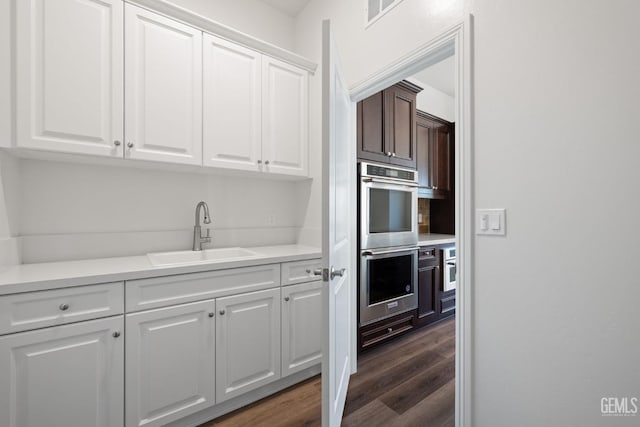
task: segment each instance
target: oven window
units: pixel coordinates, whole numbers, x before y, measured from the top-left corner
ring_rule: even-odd
[[[413,264],[413,256],[410,254],[406,255],[396,256],[386,258],[372,259],[368,261],[369,265],[369,306],[377,303],[413,293],[413,271],[415,267]]]
[[[404,191],[372,188],[370,192],[369,221],[369,233],[407,232],[412,230],[412,193],[408,191]]]

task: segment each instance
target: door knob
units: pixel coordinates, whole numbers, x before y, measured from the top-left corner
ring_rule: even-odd
[[[332,265],[330,273],[330,279],[334,279],[337,276],[342,277],[344,274],[346,270],[346,268],[343,268],[339,270],[336,270]]]

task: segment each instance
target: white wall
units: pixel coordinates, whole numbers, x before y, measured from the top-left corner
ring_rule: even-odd
[[[293,18],[265,3],[258,0],[173,0],[171,2],[240,31],[289,50],[293,50],[293,35],[294,31]]]
[[[481,0],[468,1],[420,1],[405,0],[370,30],[362,30],[359,2],[313,0],[296,22],[298,49],[317,60],[320,50],[320,19],[333,18],[349,82],[354,85],[464,18],[464,11],[475,14],[475,75],[474,201],[479,208],[505,207],[507,211],[507,237],[477,237],[474,244],[473,299],[473,427],[525,426],[636,426],[640,417],[601,417],[601,397],[640,397],[640,341],[637,336],[640,321],[638,276],[640,202],[638,194],[640,148],[635,123],[640,115],[640,57],[638,53],[640,2],[614,0],[609,2]],[[319,105],[318,88],[313,87],[311,100]]]
[[[138,255],[154,251],[190,249],[196,204],[202,199],[208,203],[212,219],[213,246],[252,246],[295,243],[298,224],[296,207],[298,201],[294,182],[140,169],[128,167],[104,166],[22,159],[19,170],[19,224],[24,263],[112,256]]]
[[[476,18],[475,139],[475,194],[477,207],[507,207],[508,237],[476,239],[475,301],[475,425],[508,426],[620,426],[640,425],[640,414],[630,418],[602,418],[600,412],[601,397],[640,397],[640,341],[637,334],[640,323],[639,299],[640,209],[638,194],[640,147],[636,125],[640,112],[640,57],[638,53],[640,2],[617,0],[607,2],[476,0],[471,9]]]
[[[432,87],[416,78],[406,78],[424,89],[417,94],[416,106],[417,104],[417,109],[428,113],[451,122],[455,122],[455,113],[454,98],[439,90]]]

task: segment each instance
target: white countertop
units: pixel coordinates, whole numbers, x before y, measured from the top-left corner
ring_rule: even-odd
[[[153,267],[146,255],[44,263],[26,264],[12,266],[0,272],[0,295],[49,289],[136,279],[242,267],[317,258],[322,256],[320,248],[298,245],[280,245],[245,248],[260,254],[247,259],[237,259],[200,264]]]
[[[418,245],[421,246],[435,245],[446,244],[455,244],[455,235],[445,234],[429,233],[424,234],[419,234]]]

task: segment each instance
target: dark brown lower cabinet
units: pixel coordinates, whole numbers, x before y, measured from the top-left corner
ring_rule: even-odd
[[[439,246],[430,246],[419,248],[418,273],[418,305],[416,322],[418,327],[427,325],[449,317],[455,315],[455,290],[443,292],[442,274],[443,270],[442,262],[442,252]]]

